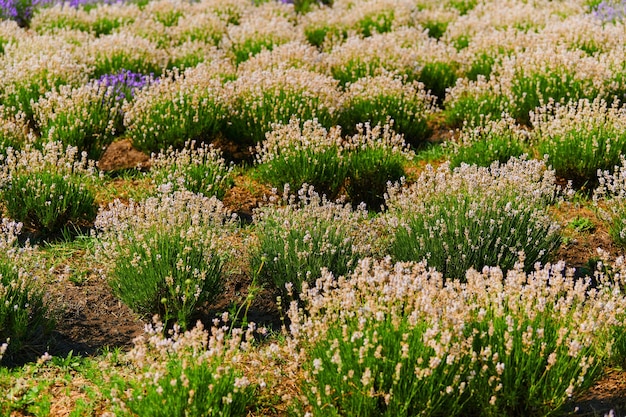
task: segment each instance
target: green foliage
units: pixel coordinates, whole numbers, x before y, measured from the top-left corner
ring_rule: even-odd
[[[77,147],[80,152],[86,152],[89,159],[98,160],[104,152],[106,148],[114,139],[117,132],[122,126],[121,106],[113,87],[107,87],[97,82],[73,89],[63,85],[58,92],[49,93],[35,105],[35,116],[42,137],[50,141],[60,142],[67,146]]]
[[[309,25],[304,28],[304,33],[307,40],[310,44],[319,48],[323,46],[325,40],[330,36],[334,37],[338,39],[346,39],[348,34],[346,30],[338,26],[323,25],[321,26],[313,25]]]
[[[530,112],[551,101],[564,104],[586,98],[593,99],[597,94],[593,86],[592,80],[579,79],[567,69],[563,68],[558,70],[548,70],[544,72],[536,72],[526,73],[520,69],[513,78],[511,88],[512,97],[509,110],[511,115],[522,124],[528,125],[530,121]]]
[[[373,126],[388,123],[392,118],[394,130],[404,135],[406,141],[413,145],[418,146],[426,140],[431,132],[428,122],[431,114],[435,112],[434,97],[424,92],[424,85],[416,82],[405,84],[402,80],[385,76],[371,78],[366,77],[349,86],[344,104],[340,110],[338,118],[338,123],[346,134],[355,134],[357,124],[368,123]]]
[[[360,33],[365,37],[369,37],[376,33],[380,34],[390,32],[392,29],[394,18],[394,12],[392,8],[377,15],[367,15],[357,22],[357,26]]]
[[[448,0],[447,4],[453,8],[458,10],[461,16],[466,15],[470,11],[474,9],[478,3],[478,0]]]
[[[299,202],[292,200],[286,207],[265,207],[255,214],[254,223],[258,238],[258,243],[251,257],[251,270],[260,272],[258,276],[261,283],[269,283],[289,297],[300,293],[303,283],[312,284],[321,276],[321,269],[325,268],[339,275],[346,274],[355,263],[358,255],[354,248],[354,237],[358,230],[358,219],[361,214],[353,212],[350,207],[328,202],[313,192],[303,188],[299,193]],[[290,282],[290,288],[285,287]]]
[[[338,80],[340,85],[344,87],[359,80],[360,79],[374,76],[377,71],[383,65],[378,57],[365,61],[357,57],[341,65],[332,67],[331,72],[334,79]]]
[[[0,352],[0,359],[5,361],[13,359],[17,356],[22,355],[29,345],[35,343],[41,343],[41,339],[50,331],[52,323],[46,318],[47,310],[43,300],[44,291],[36,286],[32,277],[12,262],[3,256],[0,260],[0,345],[8,341],[8,349],[3,356]]]
[[[401,260],[427,261],[430,266],[450,277],[462,279],[469,268],[481,269],[485,266],[497,265],[505,271],[513,268],[519,259],[519,254],[523,252],[525,256],[524,268],[530,271],[536,262],[546,262],[555,249],[559,248],[561,237],[553,231],[553,226],[538,216],[534,208],[514,196],[504,196],[494,201],[481,201],[474,197],[463,195],[440,196],[442,197],[429,202],[432,208],[428,214],[410,216],[405,220],[407,226],[398,228],[390,251],[394,259]],[[429,236],[437,236],[436,240]]]
[[[610,359],[611,363],[623,369],[626,369],[626,326],[622,325],[615,325],[611,330],[610,338],[613,342],[611,348],[611,352]]]
[[[136,73],[160,75],[165,70],[164,66],[157,63],[152,63],[144,57],[136,57],[131,54],[127,54],[121,51],[119,51],[107,55],[98,57],[94,66],[93,77],[100,77],[107,74],[114,74],[124,70],[127,70]]]
[[[571,345],[561,343],[562,339],[576,338],[575,327],[577,320],[572,314],[561,321],[555,318],[554,309],[558,307],[551,304],[539,314],[534,314],[529,310],[525,312],[512,312],[515,317],[512,324],[507,322],[507,318],[492,310],[487,310],[485,318],[470,326],[474,333],[473,343],[475,353],[484,352],[484,347],[489,346],[491,352],[506,352],[504,356],[498,356],[503,370],[498,372],[496,361],[491,357],[483,355],[476,365],[476,369],[486,366],[490,369],[486,373],[497,380],[497,384],[487,378],[480,378],[474,381],[472,404],[482,415],[491,416],[505,415],[510,416],[547,415],[558,410],[567,402],[571,392],[570,384],[582,373],[588,373],[582,383],[582,388],[590,386],[593,380],[599,376],[601,368],[593,345],[581,346],[581,350],[573,353]],[[530,344],[524,331],[509,332],[510,328],[521,329],[541,329],[543,337],[534,337]],[[492,395],[499,382],[501,392],[494,403]],[[538,352],[550,352],[550,356]],[[507,349],[512,344],[513,348]]]
[[[318,193],[332,200],[337,196],[346,179],[347,166],[337,146],[320,151],[312,148],[297,148],[294,143],[294,148],[283,148],[280,154],[265,162],[260,163],[254,173],[259,179],[275,188],[280,189],[286,184],[295,189],[300,189],[305,184],[313,186]]]
[[[529,151],[524,143],[518,139],[510,136],[496,136],[494,137],[486,137],[473,142],[467,146],[461,146],[454,154],[450,161],[450,165],[452,168],[460,166],[461,163],[474,164],[480,166],[489,166],[495,161],[502,163],[506,162],[512,157],[519,157]]]
[[[51,91],[65,83],[61,79],[50,81],[42,77],[41,79],[26,79],[16,82],[9,87],[5,87],[5,91],[3,92],[2,103],[6,108],[14,108],[23,113],[27,120],[32,120],[34,111],[32,107],[47,91]]]
[[[482,76],[488,79],[492,72],[494,66],[497,58],[488,53],[484,52],[477,55],[472,62],[469,69],[466,71],[465,75],[469,80],[474,81],[478,80],[478,76]]]
[[[115,30],[123,26],[132,23],[133,19],[129,17],[119,17],[100,15],[95,19],[90,19],[87,9],[83,11],[76,11],[74,15],[69,15],[66,13],[53,14],[41,13],[36,14],[31,24],[31,29],[41,34],[48,33],[53,33],[60,30],[72,29],[90,33],[97,37],[111,34]],[[97,4],[94,8],[98,7]]]
[[[69,226],[92,222],[96,218],[97,208],[93,192],[86,188],[82,179],[77,176],[64,175],[57,173],[42,171],[27,173],[16,173],[0,191],[0,196],[9,217],[43,233],[57,233]]]
[[[126,407],[135,415],[160,417],[179,416],[201,417],[215,415],[227,417],[234,416],[239,416],[243,417],[247,415],[247,406],[254,400],[254,387],[248,386],[241,388],[237,387],[238,373],[216,360],[199,362],[174,358],[168,361],[165,375],[160,375],[157,384],[150,384],[145,388],[145,382],[130,383],[130,389],[137,394],[125,402]],[[176,385],[170,382],[177,381]]]
[[[577,216],[568,223],[567,227],[568,227],[580,233],[589,232],[593,232],[596,227],[593,221],[587,217],[581,216]]]
[[[214,196],[221,200],[226,193],[234,184],[232,173],[232,167],[227,166],[218,149],[202,144],[198,148],[194,142],[188,142],[183,150],[178,151],[171,148],[166,153],[161,153],[153,158],[150,174],[154,181],[158,185],[169,183],[172,191],[183,189],[209,197]]]
[[[221,81],[216,79],[211,75],[204,75],[205,68],[201,65],[187,70],[184,74],[172,73],[170,79],[161,78],[159,82],[141,90],[126,111],[124,122],[126,133],[136,148],[148,153],[157,153],[169,148],[181,149],[187,141],[208,142],[222,129],[226,114],[226,106],[221,95]]]
[[[259,53],[264,50],[271,51],[275,45],[275,41],[269,38],[263,38],[259,39],[251,38],[247,38],[244,42],[240,43],[234,43],[231,49],[235,57],[235,64],[238,65],[246,61],[251,57]]]
[[[273,124],[287,124],[291,118],[295,117],[302,121],[317,119],[322,126],[329,128],[335,124],[336,119],[334,106],[338,97],[338,93],[335,82],[328,77],[305,70],[292,68],[284,71],[278,71],[263,73],[256,73],[250,76],[250,80],[258,81],[235,80],[235,95],[232,99],[230,111],[227,117],[228,122],[225,127],[225,135],[236,143],[245,144],[259,144],[271,130]]]
[[[474,351],[479,354],[480,359],[475,365],[476,371],[485,366],[489,369],[484,377],[473,380],[471,407],[489,416],[513,416],[548,415],[557,411],[565,405],[572,393],[571,384],[582,374],[587,374],[579,383],[583,389],[590,386],[601,373],[601,365],[593,345],[583,345],[577,338],[575,328],[578,319],[572,313],[561,319],[555,311],[559,307],[551,303],[537,315],[530,309],[521,312],[512,299],[506,308],[510,315],[505,316],[491,309],[486,310],[484,318],[477,320],[469,326],[474,335],[473,340]],[[500,363],[484,353],[486,346],[490,348],[489,352],[497,352]],[[541,331],[542,337],[534,336],[529,342],[527,330]],[[569,344],[561,343],[564,338],[575,342]],[[509,329],[521,329],[511,333]],[[580,351],[572,347],[580,346]],[[497,390],[498,382],[502,387]],[[494,393],[494,387],[500,394]],[[508,321],[513,316],[513,322]],[[496,384],[491,378],[495,378]]]
[[[332,7],[334,0],[293,0],[294,9],[298,13],[302,14],[310,12],[313,8],[313,6],[325,6]]]
[[[458,64],[451,62],[434,61],[423,64],[417,80],[424,83],[424,89],[438,98],[438,102],[442,103],[446,96],[446,89],[454,86],[459,76],[458,71]]]
[[[444,34],[447,29],[449,23],[444,21],[430,20],[429,21],[423,22],[422,25],[428,32],[428,36],[435,39],[439,40]]]
[[[467,93],[463,93],[452,101],[445,103],[444,114],[446,118],[446,125],[453,127],[460,127],[465,123],[471,126],[479,126],[489,120],[498,120],[502,118],[503,113],[508,105],[508,99],[501,94],[491,91],[482,91],[477,96]]]
[[[450,159],[450,167],[454,168],[459,166],[463,163],[487,167],[491,165],[494,161],[504,164],[513,157],[518,157],[530,151],[525,136],[512,121],[503,120],[501,121],[480,123],[484,127],[479,127],[469,131],[465,131],[459,144],[453,148],[452,155]]]
[[[206,241],[197,239],[183,230],[161,230],[152,227],[144,232],[133,233],[129,231],[125,240],[116,242],[114,250],[118,253],[109,282],[115,294],[136,313],[147,319],[158,313],[167,322],[175,320],[183,329],[187,328],[193,316],[203,304],[214,301],[221,292],[223,281],[221,272],[224,260]]]
[[[118,373],[113,375],[111,392],[116,416],[192,416],[197,417],[212,416],[245,417],[255,402],[256,388],[240,370],[241,352],[250,347],[251,339],[254,335],[254,329],[228,329],[227,322],[220,325],[218,320],[208,332],[199,321],[193,328],[184,332],[176,326],[170,329],[160,322],[146,326],[146,338],[136,340],[134,348],[126,357],[131,360],[131,366],[137,370],[136,374]]]
[[[471,37],[468,35],[460,35],[451,41],[452,45],[454,46],[457,51],[461,51],[469,46],[471,41]]]
[[[357,149],[348,155],[348,164],[347,181],[345,187],[348,197],[353,204],[365,203],[368,209],[379,210],[384,202],[384,195],[387,190],[387,184],[398,182],[405,174],[404,164],[407,160],[406,156],[389,148],[382,147]]]
[[[417,182],[425,182],[408,192],[407,196],[395,195],[394,189],[387,202],[394,216],[392,232],[394,237],[390,247],[390,253],[393,259],[401,261],[427,261],[428,265],[450,278],[463,279],[467,270],[473,268],[480,270],[486,266],[499,266],[504,272],[513,269],[523,253],[523,268],[527,271],[531,270],[537,262],[546,262],[561,243],[561,235],[555,222],[551,221],[546,209],[546,201],[553,197],[547,196],[541,199],[513,186],[506,185],[506,179],[498,176],[502,174],[501,165],[495,164],[488,169],[465,165],[455,169],[447,181],[441,177],[441,183],[435,186],[435,190],[427,188],[432,178],[422,176]],[[482,172],[488,184],[479,185],[466,183],[470,179],[462,179],[463,175],[474,176]],[[548,195],[554,192],[554,183],[543,191]],[[512,160],[508,165],[515,166],[518,160]]]
[[[415,264],[379,265],[365,259],[353,275],[345,279],[325,276],[316,289],[321,295],[312,294],[305,298],[305,314],[313,315],[307,323],[316,323],[313,330],[301,336],[301,343],[307,354],[302,390],[313,413],[332,416],[442,416],[510,416],[549,415],[559,412],[576,390],[588,387],[601,373],[601,363],[595,344],[577,331],[580,311],[594,308],[586,304],[584,290],[576,293],[565,283],[560,291],[551,290],[547,283],[560,280],[561,269],[540,271],[547,276],[526,276],[518,271],[508,283],[498,269],[474,274],[469,285],[444,285],[441,276]],[[569,307],[560,311],[565,302]]]
[[[622,247],[626,248],[626,210],[622,209],[618,209],[613,213],[612,220],[609,227],[609,234],[614,242],[618,245]]]
[[[392,417],[413,416],[426,412],[430,415],[440,415],[453,416],[462,414],[464,404],[468,398],[470,391],[445,393],[446,388],[457,385],[454,380],[468,372],[470,357],[447,365],[444,356],[439,364],[425,377],[418,377],[415,372],[420,365],[436,360],[435,350],[423,342],[428,326],[425,322],[409,325],[407,317],[395,319],[390,314],[380,321],[369,318],[361,324],[363,330],[357,334],[359,319],[355,314],[354,320],[344,320],[333,324],[322,339],[307,349],[310,358],[304,366],[305,371],[312,376],[312,381],[304,386],[303,391],[315,413],[331,416],[361,416],[365,417],[384,416]],[[346,334],[360,335],[349,341],[344,338]],[[405,353],[402,346],[411,346]]]
[[[554,116],[550,115],[551,108],[542,109],[533,121],[535,128],[533,132],[535,138],[537,150],[540,155],[549,155],[549,162],[559,176],[572,181],[575,186],[580,187],[587,183],[592,184],[596,183],[598,171],[609,170],[620,164],[621,158],[626,151],[626,131],[623,127],[623,122],[626,118],[617,103],[607,109],[607,103],[600,100],[591,101],[583,100],[577,103],[572,103],[568,106],[559,107],[558,114]]]

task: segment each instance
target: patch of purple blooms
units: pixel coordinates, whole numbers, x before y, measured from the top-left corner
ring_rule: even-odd
[[[124,69],[119,72],[114,74],[105,74],[98,79],[98,82],[107,87],[112,87],[113,93],[117,101],[126,100],[132,100],[136,91],[155,81],[155,80],[152,74],[146,75],[139,73],[135,73],[129,70]]]
[[[598,4],[593,13],[595,17],[596,17],[604,22],[612,22],[619,21],[623,20],[626,16],[626,0],[604,0]]]
[[[74,8],[78,8],[82,6],[98,4],[112,4],[122,2],[125,0],[70,0],[66,1],[60,0],[0,0],[0,19],[8,19],[15,20],[20,26],[24,27],[28,25],[36,8],[48,6],[58,3],[63,3]]]
[[[10,19],[16,21],[21,26],[27,26],[31,19],[35,8],[41,6],[49,4],[51,0],[0,0],[0,18],[5,19]]]

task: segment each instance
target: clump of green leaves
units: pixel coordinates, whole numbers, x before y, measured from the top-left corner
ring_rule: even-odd
[[[505,164],[511,157],[519,157],[529,152],[527,133],[516,125],[514,120],[510,118],[504,118],[500,120],[483,122],[477,127],[465,127],[455,143],[448,144],[452,149],[452,154],[450,158],[450,168],[459,167],[462,163],[487,167],[495,161]]]
[[[119,253],[111,274],[110,285],[116,295],[136,313],[146,319],[158,313],[167,322],[176,321],[183,329],[187,328],[193,315],[202,304],[214,301],[219,294],[222,287],[222,277],[221,273],[223,262],[211,245],[195,236],[190,236],[187,230],[161,231],[153,228],[140,234],[129,233],[125,241],[113,249]]]
[[[170,192],[162,189],[162,194],[157,197],[148,198],[138,205],[126,206],[118,201],[111,205],[108,210],[100,213],[95,225],[102,233],[98,255],[111,264],[109,282],[115,294],[135,312],[145,318],[158,314],[169,324],[175,321],[185,330],[200,308],[216,299],[221,292],[223,281],[222,268],[228,254],[224,240],[232,229],[234,221],[215,197],[210,198],[187,191]]]
[[[136,148],[148,152],[159,152],[170,147],[180,150],[189,140],[210,141],[222,128],[226,113],[226,107],[222,91],[222,83],[219,78],[221,69],[202,65],[181,72],[174,71],[138,92],[133,101],[124,106],[124,122],[126,133]]]
[[[466,78],[461,78],[454,87],[449,91],[443,104],[446,121],[447,125],[451,127],[461,127],[465,124],[472,126],[479,126],[490,120],[499,120],[507,110],[509,105],[509,100],[504,94],[499,86],[495,85],[493,81],[487,79],[479,74],[474,82]]]
[[[95,196],[90,186],[97,182],[93,161],[89,163],[84,152],[79,159],[77,148],[65,146],[58,142],[46,142],[42,150],[34,149],[30,145],[19,151],[10,149],[0,170],[0,196],[7,214],[13,219],[21,222],[26,226],[44,234],[55,234],[63,231],[70,227],[75,227],[91,223],[95,218],[98,208],[95,202]]]
[[[361,226],[367,214],[361,209],[355,211],[348,205],[330,202],[313,191],[312,187],[304,186],[298,193],[297,197],[288,195],[289,188],[285,187],[284,206],[266,206],[256,211],[254,217],[254,225],[258,238],[251,259],[251,270],[259,272],[259,282],[272,284],[284,294],[291,296],[300,293],[303,283],[313,284],[320,275],[323,267],[338,274],[345,274],[353,267],[360,252],[365,250],[359,243],[359,234],[362,234]]]
[[[90,223],[96,218],[97,208],[93,192],[88,189],[79,178],[66,176],[56,173],[38,172],[15,175],[0,191],[0,196],[10,218],[22,222],[28,227],[47,233],[59,232],[64,228],[72,225],[77,226],[85,222]]]
[[[77,88],[66,86],[59,87],[58,91],[49,92],[34,105],[35,118],[42,136],[45,140],[62,142],[66,145],[75,146],[81,151],[85,151],[90,159],[98,160],[106,148],[114,140],[118,128],[122,126],[121,103],[115,95],[114,89],[96,81]]]
[[[232,166],[228,167],[220,151],[211,145],[203,144],[196,146],[195,142],[189,141],[182,150],[175,150],[171,148],[157,155],[153,155],[150,174],[157,186],[170,183],[172,191],[179,190],[188,190],[195,193],[200,193],[208,197],[214,196],[221,200],[234,183],[232,176]]]
[[[412,144],[417,145],[424,142],[430,132],[428,124],[429,117],[437,111],[434,102],[436,98],[425,91],[424,84],[417,82],[407,83],[405,79],[389,74],[373,77],[364,77],[348,85],[338,122],[346,134],[354,134],[358,123],[368,123],[373,126],[387,123],[390,117],[393,121],[395,130],[404,135],[406,141]]]
[[[391,208],[389,221],[393,241],[390,246],[390,253],[394,259],[405,261],[424,261],[448,277],[462,279],[468,269],[474,268],[479,270],[485,266],[498,266],[505,271],[512,269],[522,256],[524,269],[530,270],[536,262],[545,262],[560,244],[559,224],[551,219],[547,211],[547,203],[556,197],[557,188],[553,171],[546,170],[544,161],[529,161],[513,159],[503,166],[495,163],[488,168],[466,165],[462,165],[451,172],[446,163],[436,170],[429,170],[422,174],[415,184],[405,190],[398,188],[391,189],[387,204]]]
[[[586,293],[589,283],[575,283],[572,276],[564,276],[564,263],[545,267],[528,274],[516,268],[505,277],[499,268],[467,271],[467,283],[445,281],[445,277],[421,263],[392,263],[388,260],[376,261],[368,258],[361,261],[351,276],[338,277],[326,272],[311,289],[301,294],[303,310],[291,310],[292,334],[307,354],[301,388],[304,395],[303,407],[323,414],[328,410],[339,410],[340,414],[366,416],[461,415],[496,415],[523,416],[535,413],[546,415],[559,411],[577,390],[586,388],[600,375],[602,354],[595,347],[619,318],[612,307],[597,309],[595,304],[622,299],[595,291],[591,301]],[[580,313],[596,324],[593,330],[579,325]]]
[[[305,184],[312,185],[318,194],[325,195],[330,201],[338,195],[344,183],[347,172],[347,166],[345,158],[342,152],[342,138],[339,129],[335,128],[328,131],[316,120],[309,120],[302,123],[297,118],[291,118],[288,125],[275,125],[272,131],[268,133],[266,140],[257,145],[256,164],[255,176],[279,190],[287,184],[294,189],[300,189]]]
[[[539,107],[551,101],[564,104],[582,99],[595,97],[598,93],[591,80],[578,77],[568,69],[559,67],[552,70],[538,71],[525,71],[520,68],[512,79],[510,109],[510,115],[523,124],[530,124],[530,113]]]
[[[53,324],[47,317],[47,308],[44,302],[44,289],[38,285],[35,277],[20,265],[20,259],[15,249],[17,237],[21,231],[22,225],[3,218],[0,224],[0,247],[2,251],[0,258],[0,360],[9,361],[16,359],[30,346],[43,344],[43,339],[51,329]]]
[[[270,71],[258,71],[239,78],[225,87],[231,92],[228,120],[225,130],[226,135],[238,144],[255,144],[261,142],[274,123],[287,124],[293,116],[302,121],[316,119],[322,126],[329,128],[335,124],[335,112],[339,104],[339,96],[336,82],[331,78],[315,72],[298,68],[289,68]]]
[[[403,137],[392,130],[393,124],[377,125],[372,127],[368,124],[357,126],[357,134],[347,140],[344,146],[348,167],[345,188],[350,201],[355,205],[364,203],[368,209],[378,210],[384,202],[384,197],[388,184],[397,182],[406,175],[404,166],[413,156],[404,141]]]
[[[582,100],[564,105],[548,105],[539,109],[532,115],[533,131],[533,138],[541,155],[548,155],[550,163],[558,175],[572,181],[574,185],[581,186],[587,183],[595,184],[598,171],[611,169],[620,163],[621,157],[626,151],[626,112],[617,102],[609,107],[604,100],[596,99],[594,101]]]
[[[598,186],[594,191],[593,195],[594,205],[597,207],[600,218],[609,222],[609,233],[614,242],[621,247],[626,247],[626,161],[622,156],[620,165],[615,166],[612,172],[607,170],[598,172]]]
[[[121,398],[116,398],[116,402],[124,405],[124,409],[115,410],[120,415],[147,415],[161,417],[180,415],[199,417],[214,415],[234,417],[246,415],[248,407],[254,403],[255,387],[236,366],[244,344],[243,337],[253,337],[253,328],[246,333],[239,330],[228,335],[223,328],[213,327],[210,332],[205,331],[200,323],[192,329],[183,333],[177,327],[164,338],[165,328],[161,322],[149,327],[146,335],[138,341],[132,351],[128,355],[134,366],[141,370],[136,377],[126,378],[116,377],[115,384],[117,391],[129,394]]]

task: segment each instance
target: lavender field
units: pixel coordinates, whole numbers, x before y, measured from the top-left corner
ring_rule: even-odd
[[[202,0],[56,1],[50,0],[0,0],[0,416],[626,416],[626,106],[626,2],[614,0]]]

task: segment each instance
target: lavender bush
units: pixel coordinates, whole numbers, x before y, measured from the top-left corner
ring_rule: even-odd
[[[147,75],[130,71],[130,70],[123,69],[116,73],[102,75],[98,80],[99,83],[106,87],[112,87],[112,94],[117,101],[132,101],[132,100],[137,92],[151,83],[156,82],[152,73]]]
[[[386,203],[390,208],[388,221],[394,238],[389,251],[394,259],[405,261],[424,261],[448,277],[462,279],[469,268],[481,269],[485,266],[498,266],[505,271],[513,268],[522,257],[525,270],[531,270],[536,262],[546,262],[561,242],[558,223],[551,220],[547,212],[547,205],[556,197],[558,189],[555,183],[554,171],[546,170],[545,161],[526,161],[513,158],[505,165],[494,163],[488,168],[462,165],[451,172],[447,163],[436,170],[430,168],[422,174],[415,184],[405,189],[396,186],[390,190]]]
[[[602,0],[592,7],[592,12],[594,16],[603,22],[607,23],[614,23],[623,20],[626,15],[626,3],[622,0]]]

